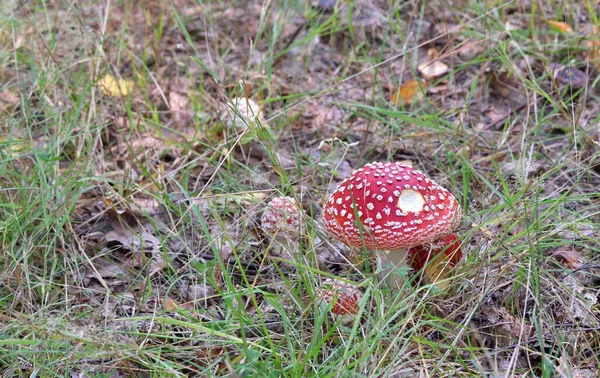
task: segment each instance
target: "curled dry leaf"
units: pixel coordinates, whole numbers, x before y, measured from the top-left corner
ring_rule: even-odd
[[[392,104],[397,105],[403,104],[404,105],[409,105],[422,99],[424,96],[423,92],[425,91],[427,84],[415,79],[411,79],[402,84],[402,85],[398,90],[394,92],[391,98]]]
[[[558,260],[560,262],[566,267],[570,269],[578,269],[582,265],[583,261],[581,254],[573,248],[568,246],[564,246],[557,248],[552,252],[551,251],[551,256]]]
[[[551,63],[549,67],[553,77],[557,84],[564,86],[568,86],[574,89],[578,89],[582,88],[586,85],[587,81],[587,75],[582,71],[574,67],[566,66],[562,64],[556,63]]]
[[[479,310],[486,319],[488,323],[494,327],[494,333],[501,337],[497,339],[498,345],[503,346],[509,345],[513,343],[514,339],[519,338],[522,333],[525,338],[527,338],[531,330],[531,326],[526,323],[522,323],[521,320],[512,315],[505,307],[499,306],[482,305]]]
[[[589,48],[589,58],[590,62],[597,70],[600,69],[600,32],[594,24],[592,27],[592,33],[588,36],[589,40],[587,41],[587,45]]]
[[[550,28],[561,33],[572,33],[573,31],[572,27],[567,23],[551,20],[546,20],[547,24],[551,27]]]
[[[165,296],[165,297],[161,299],[163,306],[164,311],[168,312],[172,312],[176,310],[176,309],[180,307],[179,303],[174,299],[168,296]]]
[[[225,104],[222,106],[221,119],[225,124],[233,124],[236,129],[241,130],[245,130],[248,126],[248,124],[258,122],[263,126],[269,126],[264,116],[261,108],[254,100],[246,98],[233,98],[229,104]],[[236,109],[235,112],[232,108]]]
[[[443,76],[449,72],[449,67],[444,63],[439,60],[434,60],[432,61],[424,62],[418,65],[417,69],[420,75],[427,80],[431,80],[439,78]]]
[[[597,296],[595,292],[588,289],[582,285],[578,279],[571,275],[568,275],[563,278],[562,282],[567,288],[571,290],[570,294],[568,311],[570,316],[577,322],[585,326],[594,327],[598,322],[597,312],[594,310],[597,304]]]

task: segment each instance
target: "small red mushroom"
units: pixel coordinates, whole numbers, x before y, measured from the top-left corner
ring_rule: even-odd
[[[343,317],[347,315],[352,317],[358,314],[359,306],[359,302],[362,297],[362,293],[357,286],[345,282],[340,280],[326,279],[316,292],[317,300],[328,306],[333,302],[331,310],[334,315]]]
[[[274,235],[279,232],[298,233],[302,220],[302,208],[295,199],[285,196],[279,196],[270,201],[265,208],[261,217],[261,222],[263,230],[269,234]]]
[[[458,202],[450,192],[433,181],[422,172],[404,164],[389,162],[375,162],[357,170],[349,177],[344,180],[326,202],[323,211],[323,218],[327,231],[348,246],[376,251],[379,266],[385,274],[400,266],[405,266],[407,249],[434,241],[450,233],[460,223],[461,211]]]
[[[430,282],[435,282],[439,286],[445,286],[445,281],[439,281],[448,277],[449,268],[458,264],[462,256],[461,245],[457,235],[453,233],[443,237],[431,243],[425,244],[408,249],[408,258],[409,264],[416,272],[424,268],[424,273]]]
[[[295,251],[298,249],[298,239],[302,233],[303,217],[303,210],[297,201],[291,197],[283,196],[279,196],[270,201],[266,206],[261,217],[261,223],[263,231],[273,237],[275,241],[270,249],[271,255],[280,256],[287,260],[294,260]]]

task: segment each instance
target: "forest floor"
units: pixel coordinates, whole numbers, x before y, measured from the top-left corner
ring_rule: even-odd
[[[140,377],[224,376],[247,377],[598,377],[600,356],[600,187],[599,4],[593,1],[301,1],[87,0],[74,2],[6,1],[0,13],[0,366],[3,376]],[[403,270],[401,288],[392,290],[378,279],[370,252],[349,249],[326,232],[321,218],[324,202],[346,176],[372,161],[407,161],[453,193],[462,207],[462,221],[457,231],[464,257],[444,286],[426,283],[419,272]],[[261,216],[269,200],[284,195],[294,198],[303,208],[300,236],[288,242],[265,232]],[[317,296],[323,283],[335,278],[354,284],[361,293],[357,315],[339,318]]]

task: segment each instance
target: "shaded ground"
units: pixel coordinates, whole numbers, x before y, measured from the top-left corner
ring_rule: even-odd
[[[600,66],[595,5],[516,2],[353,2],[317,1],[172,3],[148,0],[137,4],[9,4],[2,14],[0,69],[0,250],[0,364],[6,375],[41,375],[176,376],[430,376],[593,377],[598,375],[598,194],[600,183],[597,73]],[[444,293],[422,283],[418,274],[407,272],[404,290],[393,293],[378,284],[369,255],[350,251],[325,233],[320,219],[322,204],[343,178],[367,162],[409,160],[457,196],[465,214],[458,231],[466,257]],[[305,212],[301,238],[290,242],[267,235],[260,225],[265,203],[280,194],[296,198]],[[364,293],[359,316],[343,324],[315,300],[316,289],[323,280],[336,276],[358,284]],[[252,122],[240,122],[240,115],[252,117]]]

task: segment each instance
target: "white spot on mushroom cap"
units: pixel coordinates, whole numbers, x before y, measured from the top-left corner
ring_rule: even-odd
[[[398,199],[397,207],[404,212],[411,212],[416,213],[422,211],[425,203],[425,200],[420,192],[411,189],[403,190]]]

